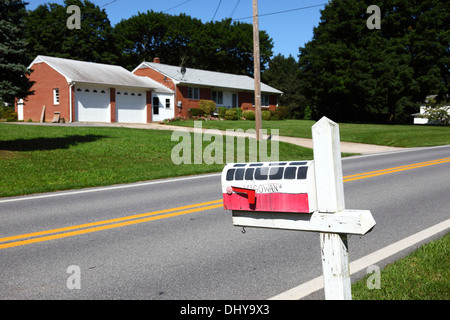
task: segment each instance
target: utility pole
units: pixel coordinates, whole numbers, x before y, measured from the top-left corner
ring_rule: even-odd
[[[258,0],[253,0],[253,29],[254,55],[254,70],[255,92],[255,114],[256,138],[259,142],[262,138],[262,132],[261,101],[261,83],[260,76],[261,78],[260,69],[260,56],[259,33],[259,29],[258,6]]]

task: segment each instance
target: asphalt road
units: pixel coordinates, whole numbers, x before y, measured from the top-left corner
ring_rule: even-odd
[[[318,234],[305,232],[246,228],[244,233],[232,224],[231,213],[220,207],[221,192],[220,175],[206,175],[133,184],[0,199],[0,299],[257,299],[267,299],[322,274]],[[345,182],[346,209],[370,209],[377,224],[371,232],[364,236],[352,236],[349,240],[350,262],[449,218],[450,162],[435,162],[412,167],[402,166],[450,157],[450,146],[443,146],[348,158],[343,160],[343,176],[394,168],[393,172]],[[159,212],[173,208],[177,211]],[[51,230],[47,233],[33,233]]]

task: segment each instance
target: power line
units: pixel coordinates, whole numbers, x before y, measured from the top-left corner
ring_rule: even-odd
[[[214,20],[215,17],[221,4],[222,0],[220,0],[214,14],[213,18],[210,20]]]
[[[165,13],[169,11],[185,4],[193,0],[189,0],[185,1],[174,6],[162,12]]]
[[[240,2],[240,0],[238,0],[230,15],[230,17],[231,19],[234,14]]]
[[[275,12],[268,13],[264,14],[258,14],[259,17],[273,15],[285,13],[302,10],[317,7],[322,6],[327,4],[329,3],[323,3],[321,4],[304,7],[297,8],[286,10]],[[233,19],[233,21],[239,20],[243,20],[253,18],[253,16],[248,16],[250,17],[245,17]]]

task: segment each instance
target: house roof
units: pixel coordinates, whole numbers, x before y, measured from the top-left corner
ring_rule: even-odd
[[[38,55],[28,68],[31,69],[34,64],[43,62],[47,64],[65,77],[68,83],[77,82],[93,84],[99,84],[115,86],[131,87],[144,88],[159,92],[174,92],[155,81],[147,77],[141,77],[132,73],[120,66],[87,62],[69,59]]]
[[[203,70],[191,68],[186,68],[184,75],[181,71],[181,67],[158,63],[150,62],[142,62],[135,70],[148,67],[153,69],[181,84],[214,87],[226,89],[242,90],[249,91],[254,91],[254,79],[249,76]],[[267,93],[282,94],[283,92],[261,82],[261,93]]]

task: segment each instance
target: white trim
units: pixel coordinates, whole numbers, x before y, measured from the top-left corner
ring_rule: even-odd
[[[0,203],[12,202],[39,199],[56,197],[65,196],[88,193],[109,191],[114,190],[130,188],[139,187],[143,187],[147,186],[167,183],[184,181],[219,176],[221,176],[221,173],[216,173],[214,174],[208,174],[188,177],[178,178],[173,178],[154,181],[143,182],[139,183],[133,183],[115,186],[105,187],[101,187],[91,188],[79,190],[73,190],[65,192],[51,193],[32,196],[28,196],[16,197],[9,199],[0,200]]]

